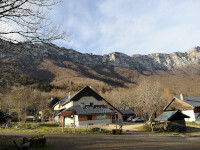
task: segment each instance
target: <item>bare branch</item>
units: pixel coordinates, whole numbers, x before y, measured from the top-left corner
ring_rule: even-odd
[[[14,42],[31,41],[36,43],[39,42],[48,43],[54,40],[62,39],[65,40],[66,38],[66,32],[62,31],[60,31],[60,27],[59,25],[55,25],[49,20],[48,15],[53,6],[61,2],[60,0],[7,0],[1,0],[0,3],[0,24],[2,24],[0,30],[0,38],[6,40],[8,40]]]

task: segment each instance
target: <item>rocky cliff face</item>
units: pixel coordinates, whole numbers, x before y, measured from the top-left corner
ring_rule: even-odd
[[[126,68],[133,70],[142,71],[148,71],[153,72],[159,70],[169,70],[175,68],[181,68],[187,66],[187,65],[198,64],[200,59],[200,47],[195,47],[187,52],[183,53],[179,52],[175,52],[170,54],[164,54],[158,53],[146,55],[137,55],[129,56],[125,54],[116,52],[102,56],[100,55],[87,54],[83,54],[71,49],[61,48],[56,46],[52,44],[34,44],[36,45],[25,43],[17,44],[13,44],[8,42],[4,42],[4,45],[0,46],[0,60],[7,60],[7,58],[12,57],[23,58],[27,56],[34,58],[45,59],[52,59],[58,61],[71,61],[78,64],[82,64],[90,66],[108,65]]]

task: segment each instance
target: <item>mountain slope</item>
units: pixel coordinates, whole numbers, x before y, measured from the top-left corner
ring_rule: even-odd
[[[1,40],[0,53],[0,61],[1,69],[0,73],[1,77],[1,85],[3,86],[8,82],[12,84],[17,82],[21,82],[20,80],[25,78],[32,79],[36,81],[44,82],[55,86],[64,87],[72,85],[90,85],[102,87],[106,85],[113,86],[119,86],[123,87],[131,85],[134,85],[145,77],[155,75],[159,76],[178,75],[195,76],[199,77],[200,73],[199,61],[200,59],[200,47],[195,47],[187,52],[183,53],[177,52],[169,54],[161,54],[137,55],[129,56],[125,54],[116,52],[106,55],[83,54],[71,49],[61,48],[51,44],[40,44],[20,43],[16,44]]]

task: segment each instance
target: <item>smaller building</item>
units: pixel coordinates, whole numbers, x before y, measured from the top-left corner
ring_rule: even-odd
[[[191,118],[186,118],[185,121],[191,121],[200,122],[200,97],[185,97],[181,92],[180,97],[174,97],[167,105],[163,110],[164,111],[179,110],[184,114],[190,117]]]
[[[136,114],[131,110],[120,110],[121,114],[122,112],[123,121],[127,121],[127,119],[131,116],[135,116],[136,118]]]
[[[176,111],[168,111],[164,112],[154,120],[160,122],[165,122],[167,125],[167,122],[169,122],[168,125],[172,126],[170,127],[172,128],[179,131],[185,131],[186,129],[185,120],[183,119],[188,118],[190,117],[182,113],[178,110],[174,110]]]

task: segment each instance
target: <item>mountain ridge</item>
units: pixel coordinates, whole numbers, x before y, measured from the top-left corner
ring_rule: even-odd
[[[1,69],[0,73],[2,81],[6,79],[10,76],[16,76],[12,78],[18,79],[24,75],[29,78],[33,78],[39,81],[46,82],[58,86],[68,85],[72,83],[79,85],[84,84],[104,86],[104,83],[114,86],[124,86],[124,84],[135,84],[141,76],[149,76],[158,74],[172,75],[176,74],[189,76],[193,75],[200,76],[200,69],[199,65],[200,59],[200,47],[197,46],[186,52],[176,52],[168,54],[158,53],[143,55],[134,55],[130,56],[123,53],[116,52],[103,55],[95,55],[91,53],[81,53],[72,49],[68,49],[51,44],[42,44],[20,43],[16,44],[6,41],[0,42],[0,52],[0,61]]]
[[[138,55],[138,54],[130,56],[123,53],[115,52],[109,54],[99,55],[95,55],[91,53],[82,53],[78,52],[75,50],[71,49],[61,48],[55,45],[51,44],[43,44],[45,45],[39,44],[32,44],[22,43],[21,46],[23,48],[33,56],[35,57],[42,58],[52,59],[56,60],[63,61],[69,60],[76,63],[81,64],[92,66],[99,65],[111,65],[113,66],[127,68],[132,70],[143,71],[148,71],[153,72],[159,70],[169,70],[175,68],[179,68],[184,67],[187,65],[195,64],[199,63],[200,57],[200,48],[199,46],[195,47],[188,51],[183,53],[184,52],[174,52],[169,54],[161,53],[154,53],[146,55]],[[2,49],[1,48],[0,59],[3,59],[4,57],[9,56],[11,52],[6,53],[2,53]],[[14,55],[18,55],[16,54],[20,52],[15,51]],[[28,55],[28,53],[24,54]],[[16,48],[16,43],[15,46]]]

